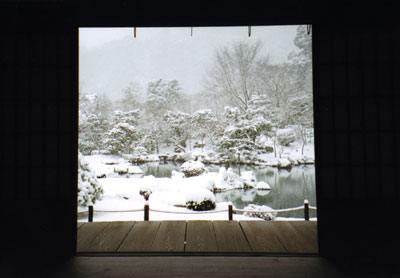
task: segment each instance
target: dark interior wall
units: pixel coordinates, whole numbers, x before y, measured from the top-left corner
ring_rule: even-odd
[[[27,2],[1,4],[0,15],[2,30],[0,47],[2,72],[0,76],[1,120],[1,203],[3,244],[1,250],[2,257],[9,261],[48,261],[68,257],[74,255],[76,240],[76,198],[78,69],[77,26],[180,26],[282,24],[313,23],[315,129],[316,137],[316,166],[319,240],[321,255],[333,258],[365,257],[378,258],[400,248],[399,239],[395,232],[399,197],[399,138],[400,33],[393,23],[395,10],[390,1],[381,1],[379,5],[361,6],[344,2],[311,4],[305,1],[280,1],[261,9],[258,3],[230,1],[210,4],[203,2],[178,5],[166,4],[152,7],[124,1],[71,3],[64,1],[31,1]]]
[[[76,10],[67,5],[25,3],[19,5],[13,4],[0,4],[1,22],[2,30],[0,47],[1,59],[0,89],[1,99],[1,157],[0,161],[1,181],[1,231],[3,240],[0,248],[4,262],[17,262],[16,268],[29,264],[38,267],[49,265],[59,259],[72,256],[75,252],[76,238],[76,222],[77,144],[78,94],[77,90],[78,74],[77,30],[74,15]]]
[[[396,232],[399,197],[399,164],[396,158],[400,155],[399,150],[400,111],[399,92],[400,79],[399,30],[394,25],[378,26],[357,26],[350,24],[346,26],[314,26],[314,87],[317,173],[317,197],[318,205],[320,252],[325,256],[339,259],[357,257],[364,257],[386,260],[396,252],[400,245]]]

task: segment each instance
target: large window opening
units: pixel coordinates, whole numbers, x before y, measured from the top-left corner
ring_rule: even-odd
[[[95,235],[81,235],[81,243],[87,246],[97,237],[108,237],[113,229],[119,231],[121,240],[117,247],[101,251],[129,251],[130,233],[144,231],[154,225],[154,242],[162,241],[156,233],[169,225],[186,239],[182,242],[185,251],[189,231],[200,225],[217,239],[223,228],[218,220],[239,220],[239,222],[228,222],[231,232],[238,226],[251,250],[260,243],[247,238],[264,224],[278,223],[273,228],[277,242],[289,241],[295,235],[316,245],[316,203],[314,151],[311,33],[311,26],[210,27],[180,28],[79,28],[79,139],[78,236],[85,230],[88,221],[99,222],[99,232]],[[296,250],[292,252],[316,253],[318,249]],[[275,254],[291,248],[280,246]],[[192,223],[185,220],[198,220],[215,221]],[[309,231],[299,222],[308,222]],[[116,236],[108,241],[118,241]],[[270,233],[263,228],[262,233]],[[247,252],[246,246],[241,252]]]

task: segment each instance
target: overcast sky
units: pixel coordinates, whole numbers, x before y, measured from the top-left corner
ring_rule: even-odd
[[[138,82],[142,87],[144,92],[148,82],[157,78],[170,79],[177,79],[186,93],[202,92],[202,81],[205,71],[211,64],[215,47],[228,46],[233,42],[241,40],[251,42],[259,40],[263,41],[262,55],[269,55],[274,63],[286,62],[289,53],[296,50],[293,40],[296,34],[296,26],[270,26],[264,27],[256,26],[251,28],[251,37],[248,37],[248,26],[245,27],[193,27],[193,36],[189,36],[191,31],[189,27],[181,28],[137,28],[135,39],[132,28],[80,28],[79,33],[80,63],[80,86],[83,93],[104,93],[112,99],[116,99],[122,97],[122,89],[130,82]]]

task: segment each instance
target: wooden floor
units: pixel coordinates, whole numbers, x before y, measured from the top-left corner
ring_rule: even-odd
[[[171,253],[204,254],[208,253],[213,254],[221,253],[226,254],[232,253],[249,254],[318,254],[317,233],[317,223],[312,221],[200,221],[153,221],[141,222],[104,222],[78,223],[78,233],[77,252],[82,253]]]

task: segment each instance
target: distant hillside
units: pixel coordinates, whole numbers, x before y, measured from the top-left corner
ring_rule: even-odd
[[[130,82],[135,81],[142,85],[144,91],[149,81],[157,78],[178,79],[185,92],[190,93],[201,91],[202,87],[201,81],[205,70],[211,61],[214,48],[223,45],[229,45],[232,41],[243,40],[262,40],[264,44],[263,52],[266,56],[269,52],[273,62],[285,61],[288,53],[294,49],[293,40],[296,28],[294,25],[284,27],[253,27],[252,35],[249,39],[245,27],[228,29],[224,28],[214,29],[211,33],[208,28],[194,28],[194,34],[190,38],[190,28],[169,29],[148,30],[138,29],[136,40],[133,36],[111,41],[98,47],[88,49],[80,46],[80,79],[83,92],[88,93],[106,93],[112,100],[121,97],[123,88]]]

